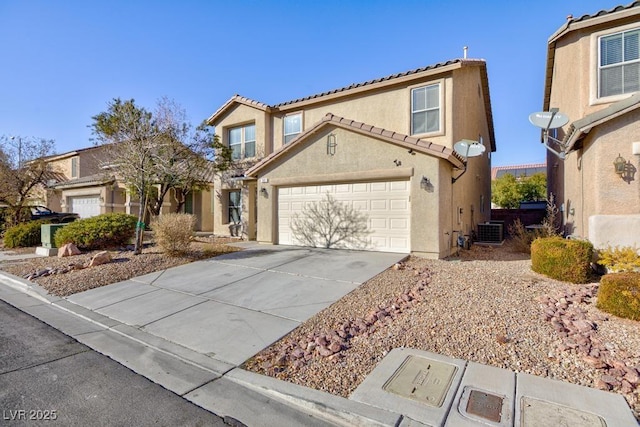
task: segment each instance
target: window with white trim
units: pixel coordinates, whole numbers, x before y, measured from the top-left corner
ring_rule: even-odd
[[[232,159],[237,160],[255,157],[256,149],[255,124],[236,127],[229,129],[229,147],[232,152]]]
[[[599,56],[598,67],[599,97],[604,97],[628,93],[635,92],[640,90],[640,28],[609,35],[599,37]]]
[[[233,190],[228,192],[228,223],[239,224],[241,221],[241,190]]]
[[[440,131],[440,83],[412,89],[411,92],[411,134],[418,134],[436,132]]]
[[[284,144],[287,144],[302,132],[302,113],[290,115],[284,117]]]

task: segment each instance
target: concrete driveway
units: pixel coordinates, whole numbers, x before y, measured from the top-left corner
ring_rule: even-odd
[[[195,262],[70,296],[68,301],[140,330],[207,356],[232,367],[237,366],[352,290],[362,283],[404,258],[405,254],[316,249],[284,246],[270,246],[245,243],[245,250],[204,261]]]

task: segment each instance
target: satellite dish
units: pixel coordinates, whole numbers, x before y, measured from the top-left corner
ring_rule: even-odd
[[[468,140],[464,139],[459,141],[454,144],[454,150],[465,159],[478,156],[484,153],[486,149],[484,145],[480,144],[476,141]]]
[[[529,119],[530,123],[537,127],[544,129],[553,129],[558,128],[563,126],[569,122],[569,118],[564,114],[557,111],[552,111],[548,112],[536,112],[529,115]]]

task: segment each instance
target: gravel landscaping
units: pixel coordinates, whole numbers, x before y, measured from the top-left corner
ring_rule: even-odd
[[[637,322],[618,318],[598,310],[595,305],[599,277],[594,277],[592,284],[577,285],[556,281],[531,271],[529,256],[513,251],[508,243],[500,247],[484,247],[475,245],[456,259],[430,260],[412,257],[375,277],[315,316],[285,337],[246,362],[246,369],[346,397],[359,385],[392,348],[410,347],[485,364],[620,393],[626,398],[638,419],[640,412],[640,336]],[[66,295],[237,249],[227,245],[228,241],[199,239],[189,257],[169,258],[152,245],[135,257],[130,251],[112,252],[113,263],[41,277],[33,280],[53,294]],[[38,258],[19,263],[0,263],[0,269],[21,277],[46,268],[59,268],[74,263],[86,263],[93,254],[84,254],[70,258]]]
[[[575,285],[550,279],[531,271],[529,258],[513,251],[507,246],[496,248],[476,246],[470,251],[465,251],[458,260],[429,260],[413,257],[375,277],[311,319],[269,348],[259,353],[245,364],[246,369],[341,396],[348,397],[392,348],[409,347],[498,367],[611,391],[624,395],[637,417],[640,413],[638,378],[640,366],[640,336],[637,322],[611,316],[594,308],[598,279],[587,285]]]

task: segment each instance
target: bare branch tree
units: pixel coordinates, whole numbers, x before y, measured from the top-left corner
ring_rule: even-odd
[[[343,202],[337,200],[327,192],[323,200],[312,203],[304,208],[301,214],[295,214],[291,219],[290,225],[294,238],[304,245],[313,247],[336,248],[365,249],[372,244],[368,236],[372,233],[368,228],[368,216],[364,213]]]
[[[3,135],[0,139],[0,202],[9,206],[11,213],[10,221],[16,223],[20,221],[24,209],[40,185],[45,186],[48,168],[45,158],[53,153],[55,141],[42,138],[24,137],[16,136],[10,137]]]

